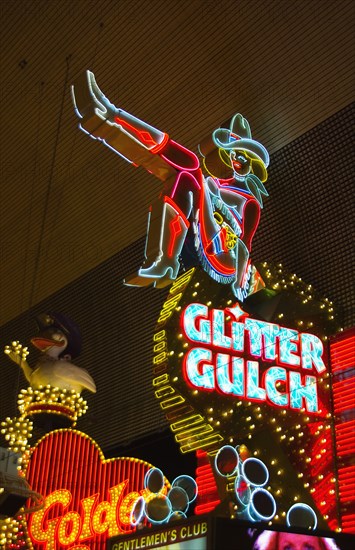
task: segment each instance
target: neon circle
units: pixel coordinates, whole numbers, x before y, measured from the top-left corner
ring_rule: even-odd
[[[171,514],[172,510],[171,503],[169,499],[164,495],[157,495],[147,502],[145,504],[145,513],[148,520],[153,524],[160,524],[166,522],[169,518]]]
[[[229,445],[224,445],[218,452],[215,457],[215,468],[218,474],[224,477],[228,477],[234,475],[238,469],[239,460],[239,456],[235,448]]]
[[[242,465],[242,473],[245,478],[251,486],[258,487],[262,487],[268,482],[269,476],[269,472],[265,464],[260,460],[256,458],[252,457],[245,460]]]
[[[144,480],[144,487],[153,493],[157,494],[160,493],[164,486],[164,477],[162,471],[158,468],[150,468],[146,474]]]
[[[196,498],[198,493],[198,487],[196,482],[191,476],[185,475],[181,475],[174,479],[172,484],[172,488],[175,487],[179,487],[183,489],[187,493],[190,505]]]
[[[132,508],[130,515],[130,522],[132,526],[138,525],[141,521],[144,513],[145,501],[144,499],[141,495],[135,502]]]
[[[312,507],[304,503],[296,503],[290,507],[287,513],[286,517],[287,527],[301,527],[315,529],[317,526],[317,517]]]
[[[250,502],[249,507],[249,513],[251,518],[257,521],[267,521],[271,520],[274,516],[276,512],[276,503],[274,497],[266,490],[261,488],[253,491]]]
[[[170,501],[173,512],[177,511],[182,512],[186,512],[188,508],[189,504],[189,499],[188,495],[184,489],[178,486],[176,486],[171,489],[167,495]]]

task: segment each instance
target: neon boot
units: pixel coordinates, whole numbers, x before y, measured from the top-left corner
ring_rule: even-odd
[[[179,258],[187,233],[190,224],[186,217],[173,200],[165,195],[163,204],[161,200],[150,213],[148,232],[145,254],[146,258],[143,265],[139,270],[136,276],[132,276],[127,280],[127,284],[135,286],[146,286],[152,284],[158,287],[164,287],[177,277],[180,265]]]

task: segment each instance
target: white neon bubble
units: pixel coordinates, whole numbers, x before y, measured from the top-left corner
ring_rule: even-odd
[[[239,460],[239,456],[235,448],[229,445],[225,445],[219,450],[215,457],[215,461],[214,462],[217,473],[223,477],[228,477],[234,475],[238,469]]]
[[[141,522],[144,512],[145,506],[145,501],[144,499],[141,495],[135,502],[132,508],[130,515],[130,522],[132,526],[136,526],[137,525]]]
[[[317,526],[317,517],[312,507],[304,503],[296,503],[290,507],[287,513],[286,517],[287,527],[301,527],[315,529]]]
[[[260,488],[253,491],[248,509],[250,518],[254,521],[267,521],[271,520],[274,516],[276,512],[276,503],[274,498],[271,493],[264,489]]]
[[[265,464],[259,459],[252,457],[245,460],[242,465],[242,474],[248,482],[251,485],[255,487],[262,487],[268,482],[269,478],[269,472]]]

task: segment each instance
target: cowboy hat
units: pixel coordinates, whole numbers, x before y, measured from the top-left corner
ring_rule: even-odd
[[[269,155],[265,147],[256,140],[252,139],[250,127],[248,122],[241,114],[237,113],[232,119],[229,128],[219,128],[214,131],[212,135],[212,140],[217,147],[228,151],[233,149],[242,150],[253,156],[263,162],[266,168],[269,163]]]

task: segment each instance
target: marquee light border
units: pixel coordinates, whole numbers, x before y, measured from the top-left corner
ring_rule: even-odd
[[[27,539],[31,544],[40,545],[44,548],[50,548],[52,538],[58,535],[60,544],[76,544],[75,548],[89,548],[85,545],[102,536],[113,536],[117,534],[134,531],[131,521],[131,509],[139,497],[149,498],[150,492],[144,485],[144,478],[147,472],[154,467],[149,463],[138,458],[128,457],[105,458],[103,451],[95,440],[83,432],[73,429],[59,429],[48,433],[38,440],[32,450],[30,459],[27,465],[26,474],[32,486],[37,486],[45,498],[45,509],[30,515],[26,518]],[[58,459],[68,456],[69,465],[71,459],[76,461],[76,475],[74,481],[70,467],[61,480],[47,483],[49,469],[53,470],[54,455]],[[80,487],[84,479],[91,479],[100,492],[91,491],[86,485],[77,491],[73,497],[71,487],[76,478]],[[62,501],[63,511],[55,518],[50,518],[44,530],[40,527],[47,517],[48,510],[59,505]],[[171,485],[163,475],[164,486],[161,493],[166,495]],[[109,479],[105,468],[112,465]],[[142,472],[135,473],[136,467]],[[40,447],[47,442],[45,449]],[[37,472],[41,468],[41,477]],[[82,473],[86,467],[86,473]]]

